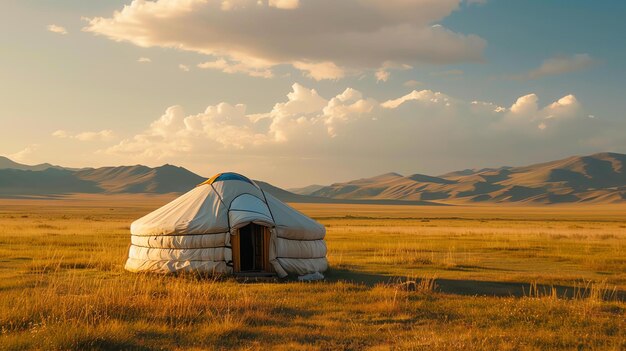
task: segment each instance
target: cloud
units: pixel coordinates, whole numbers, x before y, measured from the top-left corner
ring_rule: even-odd
[[[482,61],[486,41],[475,35],[458,33],[436,24],[460,8],[461,0],[391,0],[383,2],[368,0],[319,0],[313,1],[279,0],[260,1],[256,0],[165,0],[151,1],[135,0],[107,17],[91,17],[83,30],[117,41],[129,42],[141,47],[164,47],[196,52],[210,56],[211,60],[203,64],[207,68],[218,69],[227,73],[239,73],[266,78],[273,76],[274,68],[281,65],[290,65],[312,79],[336,79],[365,72],[380,72],[386,62],[411,66],[424,63],[443,64]],[[379,78],[386,77],[386,73],[378,73]]]
[[[571,56],[563,56],[555,57],[544,60],[541,66],[524,74],[512,76],[513,79],[537,79],[548,76],[560,75],[583,70],[588,68],[596,62],[589,54],[576,54]]]
[[[299,7],[299,0],[269,0],[268,5],[271,7],[273,7],[281,9],[295,9]]]
[[[409,80],[402,84],[406,87],[410,88],[414,88],[422,84],[422,83],[416,80]]]
[[[375,74],[376,77],[378,82],[387,82],[390,77],[390,72],[383,69],[379,69]]]
[[[390,70],[407,70],[413,68],[412,66],[405,64],[397,64],[393,62],[387,61],[376,71],[375,75],[378,82],[385,82],[389,79],[391,75]]]
[[[14,161],[23,163],[31,161],[30,156],[34,153],[39,149],[39,145],[37,144],[31,144],[25,148],[15,153],[8,155],[8,158]]]
[[[532,93],[518,98],[514,104],[512,105],[510,109],[512,113],[520,115],[530,115],[536,113],[538,109],[538,103],[537,105],[538,98],[536,94]]]
[[[575,96],[571,94],[567,95],[541,109],[538,104],[538,96],[535,94],[528,94],[517,99],[515,103],[511,106],[510,111],[505,120],[506,125],[510,127],[511,125],[524,126],[529,124],[536,125],[538,129],[543,130],[550,128],[555,128],[565,120],[575,117],[584,122],[584,114],[581,104]]]
[[[51,32],[59,34],[64,35],[68,34],[67,29],[62,26],[57,25],[53,24],[51,24],[47,26],[47,30]]]
[[[390,109],[396,109],[401,105],[409,101],[419,101],[425,104],[442,104],[449,107],[451,103],[451,98],[448,96],[440,92],[435,92],[431,90],[425,90],[417,91],[415,90],[410,93],[397,99],[389,100],[381,104],[382,107]]]
[[[59,138],[66,138],[70,137],[69,133],[63,130],[56,130],[56,131],[52,133],[52,136]]]
[[[304,75],[308,77],[318,81],[323,80],[334,80],[342,78],[346,75],[346,69],[339,67],[334,63],[330,61],[311,63],[313,62],[309,62],[296,61],[292,63],[293,67],[302,71]]]
[[[208,61],[197,65],[199,68],[219,70],[225,73],[235,74],[236,73],[242,73],[253,77],[270,78],[274,77],[272,71],[268,68],[272,66],[264,62],[258,60],[254,62],[238,62],[221,59],[213,61]]]
[[[103,130],[95,132],[91,131],[82,132],[73,134],[64,130],[58,130],[54,132],[53,131],[52,136],[63,139],[75,139],[81,141],[107,141],[111,140],[114,136],[113,132],[110,130]]]
[[[150,63],[153,61],[149,58],[145,57],[140,57],[137,61],[137,62],[142,63]]]
[[[188,113],[180,106],[172,106],[144,130],[100,151],[104,154],[131,162],[173,162],[177,164],[215,164],[216,170],[231,169],[261,177],[286,180],[288,174],[297,174],[302,183],[318,180],[336,181],[343,174],[352,176],[405,169],[409,172],[440,170],[487,165],[505,165],[527,159],[542,160],[578,153],[596,152],[599,145],[614,145],[620,137],[616,131],[624,129],[606,125],[601,119],[591,119],[575,95],[568,95],[544,105],[536,94],[528,94],[513,100],[509,107],[483,101],[466,101],[441,92],[425,89],[412,91],[396,98],[381,101],[365,95],[356,89],[348,88],[333,96],[322,96],[315,90],[296,83],[284,100],[275,103],[272,108],[265,111],[248,111],[247,105],[223,103],[209,106],[199,113]]]
[[[480,101],[476,101],[476,100],[471,102],[471,106],[472,105],[474,110],[479,109],[490,112],[502,113],[510,110],[505,107],[497,105],[497,104],[490,102]]]
[[[178,66],[181,71],[185,72],[189,72],[190,70],[189,66],[183,64],[179,64],[179,66]]]
[[[529,117],[534,119],[539,118],[547,119],[572,116],[576,114],[581,109],[581,105],[575,96],[571,94],[567,95],[552,103],[542,109],[539,109],[538,104],[538,98],[536,94],[528,94],[517,99],[515,103],[511,106],[510,111],[512,114],[525,117]]]

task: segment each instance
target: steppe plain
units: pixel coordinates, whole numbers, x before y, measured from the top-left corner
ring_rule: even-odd
[[[129,243],[129,224],[135,219],[170,200],[172,196],[115,195],[84,195],[50,199],[3,199],[0,203],[0,349],[125,349],[148,350],[173,349],[307,349],[524,350],[544,349],[625,350],[626,346],[626,205],[495,206],[425,206],[298,204],[292,206],[326,225],[330,268],[323,282],[305,283],[294,280],[246,283],[230,278],[130,274],[123,269]]]

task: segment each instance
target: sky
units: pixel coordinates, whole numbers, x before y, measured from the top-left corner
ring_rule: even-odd
[[[182,166],[206,177],[218,172],[234,171],[284,187],[331,183],[391,172],[435,175],[461,169],[521,165],[607,151],[626,153],[626,68],[626,1],[538,0],[162,0],[154,1],[6,0],[0,13],[0,154],[27,165],[45,162],[71,167],[92,167],[143,164],[155,167],[167,163]]]

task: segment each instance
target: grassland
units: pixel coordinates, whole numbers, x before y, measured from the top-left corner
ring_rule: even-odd
[[[434,207],[302,204],[293,205],[326,225],[331,268],[325,282],[309,283],[292,282],[242,284],[232,279],[211,279],[189,276],[169,277],[130,274],[122,270],[129,242],[128,223],[165,202],[167,198],[126,198],[117,196],[67,200],[0,200],[0,349],[286,349],[396,349],[435,350],[468,349],[484,350],[585,349],[626,350],[626,210],[625,206],[563,207]]]

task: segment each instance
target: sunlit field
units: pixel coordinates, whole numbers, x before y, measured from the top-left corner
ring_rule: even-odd
[[[129,244],[129,223],[169,200],[165,197],[126,198],[121,196],[64,200],[0,200],[0,349],[248,349],[301,349],[532,350],[536,349],[625,350],[626,342],[626,206],[563,207],[473,207],[445,206],[437,207],[303,204],[293,205],[327,226],[330,269],[324,282],[304,283],[293,281],[241,283],[232,278],[138,275],[123,270]]]

